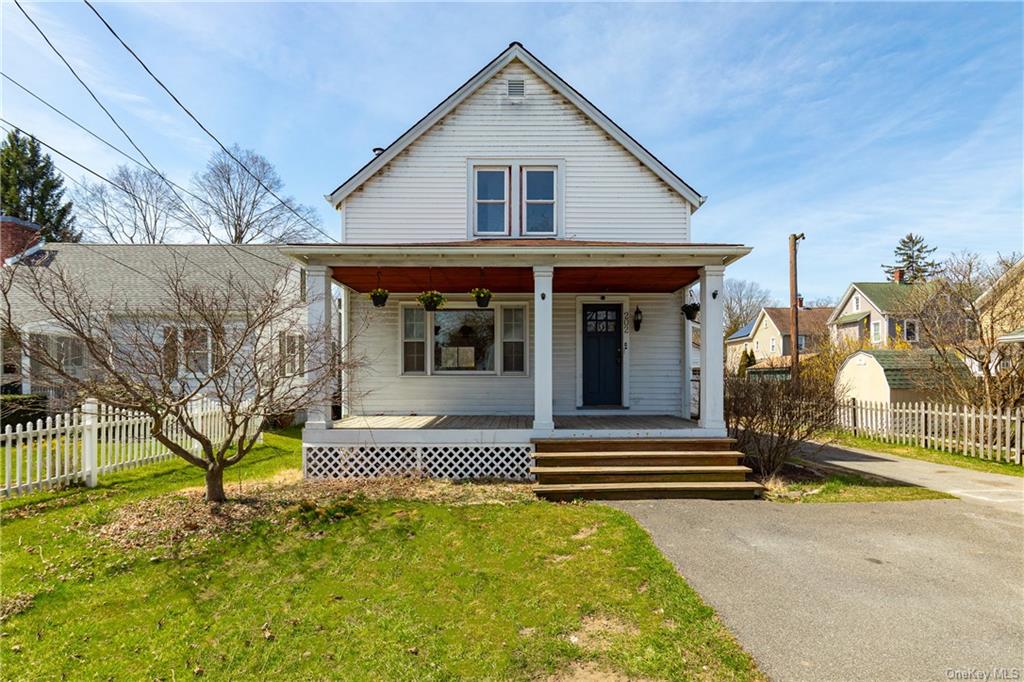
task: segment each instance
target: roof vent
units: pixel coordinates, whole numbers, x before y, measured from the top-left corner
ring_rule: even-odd
[[[521,79],[511,79],[507,81],[507,96],[514,99],[523,99],[525,96],[525,81]]]
[[[374,156],[379,156],[384,150],[384,148],[378,147],[374,147],[372,150]]]

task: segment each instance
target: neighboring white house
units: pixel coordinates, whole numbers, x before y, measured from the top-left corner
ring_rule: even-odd
[[[344,419],[332,423],[327,400],[312,412],[303,433],[305,473],[310,476],[367,474],[418,469],[434,475],[527,477],[536,438],[724,438],[722,343],[700,345],[699,419],[691,422],[691,325],[680,312],[691,287],[699,283],[703,338],[722,338],[724,268],[751,250],[742,244],[694,243],[690,218],[705,199],[519,43],[513,44],[327,196],[341,221],[341,244],[290,245],[283,250],[306,266],[309,289],[323,300],[332,282],[343,286],[340,338],[347,356],[363,364],[344,379]],[[443,292],[449,301],[438,311],[427,311],[415,298],[427,289]],[[309,324],[319,326],[333,317],[320,303],[310,305]],[[487,307],[478,307],[468,292],[478,286],[494,293]],[[377,286],[391,292],[384,307],[374,307],[367,294]]]
[[[115,320],[120,311],[153,311],[155,324],[163,335],[165,360],[172,357],[181,378],[207,371],[214,363],[211,332],[199,326],[161,325],[161,309],[166,310],[166,286],[170,280],[162,275],[168,269],[184,268],[189,284],[222,288],[232,277],[238,286],[253,282],[269,286],[290,288],[300,297],[305,275],[297,263],[282,254],[276,245],[129,245],[62,243],[36,243],[26,251],[5,258],[3,268],[14,277],[8,295],[11,305],[12,322],[18,330],[48,344],[51,357],[62,357],[65,370],[72,374],[88,370],[82,344],[66,332],[32,296],[30,269],[58,269],[80,283],[84,297],[92,305],[107,303]],[[63,388],[55,382],[45,381],[45,368],[10,350],[13,346],[8,339],[4,346],[4,390],[46,394],[57,407],[64,396]],[[13,241],[17,224],[4,222],[4,243]]]

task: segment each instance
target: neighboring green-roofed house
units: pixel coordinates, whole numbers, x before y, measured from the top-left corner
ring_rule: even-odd
[[[939,399],[938,391],[944,380],[942,374],[935,369],[942,361],[942,356],[935,350],[863,350],[853,354],[841,365],[837,375],[837,387],[844,391],[847,399],[855,399],[859,402],[897,402],[934,401]],[[967,368],[963,365],[963,373],[968,374]]]
[[[928,284],[906,284],[899,281],[887,282],[854,282],[849,286],[827,322],[831,336],[836,341],[846,341],[854,345],[869,344],[873,347],[882,348],[891,347],[897,344],[909,344],[916,347],[919,342],[918,323],[904,312],[910,307],[911,297],[919,288]]]

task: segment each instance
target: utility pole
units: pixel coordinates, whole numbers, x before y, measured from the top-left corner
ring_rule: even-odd
[[[804,233],[789,235],[790,276],[790,330],[791,380],[795,386],[799,380],[799,332],[798,309],[799,297],[797,279],[797,246],[799,241],[805,238]]]

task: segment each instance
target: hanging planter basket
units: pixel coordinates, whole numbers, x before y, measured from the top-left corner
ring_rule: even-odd
[[[484,288],[473,288],[470,292],[479,308],[488,308],[493,293],[488,289]]]
[[[446,303],[447,300],[445,296],[436,290],[431,290],[429,291],[425,291],[417,297],[417,301],[428,311],[435,311]]]
[[[389,291],[382,288],[375,288],[370,293],[370,298],[374,306],[380,308],[385,306],[389,296]]]

